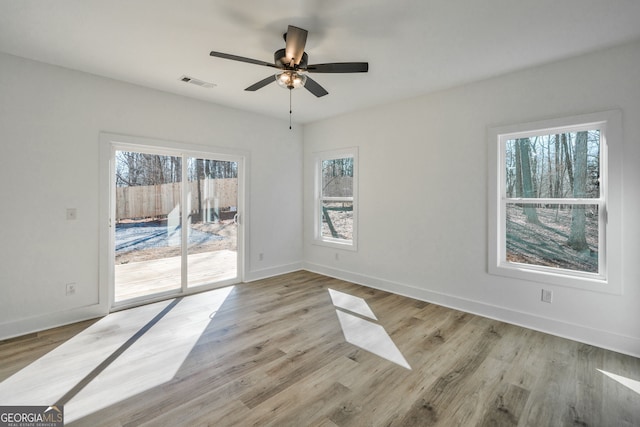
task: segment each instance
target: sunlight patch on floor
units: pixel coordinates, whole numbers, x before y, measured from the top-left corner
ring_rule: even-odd
[[[374,320],[378,320],[373,312],[364,299],[345,293],[331,289],[328,289],[330,295],[334,306],[356,313],[360,315]]]
[[[399,365],[410,370],[411,368],[400,351],[386,332],[382,326],[361,318],[344,312],[340,310],[336,310],[346,341],[376,355]]]
[[[636,393],[640,394],[640,381],[635,380],[622,376],[611,373],[603,370],[597,369],[598,371],[628,388]]]
[[[134,396],[173,379],[202,334],[233,289],[232,286],[211,291],[186,298],[100,374],[65,406],[65,419],[70,422]],[[188,327],[175,329],[176,319],[187,315],[192,317]],[[136,376],[123,375],[122,372],[130,372],[132,365],[136,367]],[[185,324],[183,319],[179,324]]]
[[[332,289],[328,289],[333,304],[336,308],[336,313],[345,337],[346,341],[367,351],[410,370],[410,366],[391,338],[382,326],[362,317],[374,320],[378,320],[372,310],[363,298],[352,295]]]
[[[88,377],[97,368],[124,347],[124,351],[110,363],[64,404],[65,422],[71,422],[165,383],[174,378],[200,337],[235,287],[231,286],[184,298],[178,303],[167,301],[110,314],[0,384],[0,401],[9,405],[50,405],[55,403]],[[171,303],[176,305],[128,347],[126,343],[165,310]],[[133,365],[137,367],[135,376],[127,375]],[[175,318],[180,318],[181,328],[175,329]],[[188,316],[190,322],[184,323],[184,316]]]
[[[136,316],[127,316],[127,310],[111,314],[103,318],[3,381],[0,385],[0,401],[5,405],[51,405],[55,403],[104,360],[120,347],[134,334],[171,303],[163,300],[163,302],[136,308]]]

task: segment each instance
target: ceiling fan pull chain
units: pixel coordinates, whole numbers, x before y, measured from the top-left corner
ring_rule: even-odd
[[[291,131],[292,127],[292,88],[289,89],[290,99],[289,122],[289,128]]]

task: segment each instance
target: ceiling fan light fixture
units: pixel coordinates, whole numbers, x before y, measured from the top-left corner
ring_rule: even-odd
[[[281,73],[277,73],[275,76],[276,81],[278,85],[284,88],[291,89],[297,89],[305,86],[307,78],[304,74],[301,74],[295,71],[287,70]]]

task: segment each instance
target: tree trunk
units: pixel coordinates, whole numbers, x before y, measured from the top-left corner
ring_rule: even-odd
[[[573,196],[576,198],[582,198],[586,197],[587,170],[587,132],[578,132],[576,137],[574,157],[573,190]],[[586,222],[585,205],[574,205],[572,209],[572,218],[570,235],[568,241],[569,246],[578,251],[583,251],[588,249],[588,245],[586,239]]]
[[[561,172],[561,160],[560,155],[561,151],[560,142],[560,135],[556,133],[555,140],[555,149],[554,158],[555,162],[554,166],[554,176],[555,180],[553,197],[558,198],[562,197],[562,178],[563,174]]]
[[[572,162],[571,157],[571,153],[567,139],[567,134],[562,134],[562,144],[565,157],[566,164],[566,168],[568,175],[570,184],[570,188],[573,192],[574,184],[574,176]]]
[[[161,156],[155,156],[156,170],[157,181],[156,184],[160,185],[165,183],[164,171],[164,167],[163,162]]]
[[[551,145],[550,141],[547,145],[548,175],[548,197],[553,197],[554,191],[554,183],[552,167],[551,154]]]
[[[522,179],[522,190],[524,198],[531,198],[535,197],[532,180],[531,168],[529,152],[529,141],[528,137],[523,139],[519,139],[520,157],[520,167]],[[539,223],[536,208],[528,204],[524,204],[524,212],[527,218],[527,222],[537,224]]]
[[[515,193],[517,198],[523,197],[522,182],[522,168],[521,164],[520,145],[520,140],[515,140],[515,152],[516,172]]]

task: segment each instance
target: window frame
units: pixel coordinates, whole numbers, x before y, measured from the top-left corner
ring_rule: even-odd
[[[351,147],[349,148],[331,150],[314,153],[314,221],[313,244],[346,250],[357,251],[358,197],[358,147]],[[341,159],[343,158],[353,158],[353,174],[352,185],[353,197],[323,197],[322,190],[322,165],[323,161]],[[330,237],[326,237],[322,235],[322,205],[324,200],[352,202],[353,210],[352,240]]]
[[[615,110],[521,124],[489,128],[488,136],[489,152],[489,203],[488,270],[490,274],[525,280],[615,294],[622,294],[621,267],[621,158],[620,154],[621,138],[621,111]],[[506,144],[509,140],[553,134],[591,130],[600,129],[600,191],[599,198],[506,198],[506,165]],[[506,206],[515,202],[587,204],[598,206],[598,272],[594,273],[551,267],[512,262],[506,260]]]

